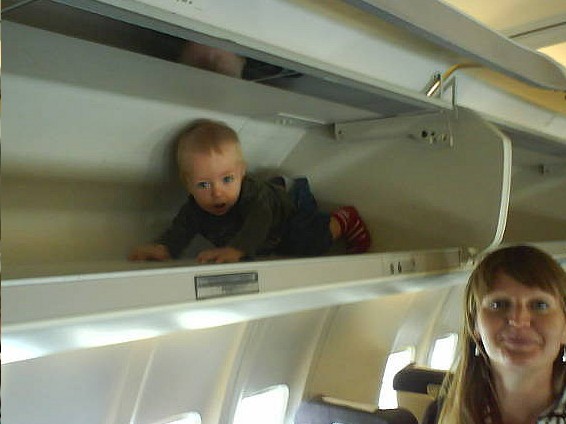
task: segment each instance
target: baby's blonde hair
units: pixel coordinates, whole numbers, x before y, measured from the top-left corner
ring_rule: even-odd
[[[225,123],[208,119],[199,119],[194,121],[181,132],[177,141],[177,161],[180,167],[182,155],[200,152],[214,152],[218,153],[222,151],[222,148],[228,144],[232,144],[236,147],[236,151],[242,162],[244,161],[240,143],[237,133]]]

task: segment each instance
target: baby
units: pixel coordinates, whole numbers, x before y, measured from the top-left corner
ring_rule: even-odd
[[[136,247],[129,256],[129,260],[166,260],[179,257],[183,250],[196,235],[201,234],[217,247],[199,252],[197,259],[198,263],[219,263],[236,262],[248,257],[274,253],[282,255],[301,256],[321,255],[328,251],[334,241],[343,237],[350,253],[363,253],[370,248],[370,234],[355,208],[351,206],[342,207],[329,214],[318,211],[314,198],[309,202],[293,201],[292,196],[281,185],[259,180],[246,174],[246,167],[237,133],[224,123],[204,119],[193,122],[179,137],[177,148],[177,161],[181,180],[189,195],[188,199],[163,235],[152,244]],[[311,196],[305,179],[299,179],[300,197]]]

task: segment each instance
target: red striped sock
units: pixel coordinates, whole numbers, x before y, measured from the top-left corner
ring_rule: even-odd
[[[333,212],[331,216],[337,220],[340,226],[342,235],[347,244],[349,253],[363,253],[367,251],[371,244],[371,239],[370,234],[364,222],[360,216],[356,208],[352,206],[345,206],[339,208]]]

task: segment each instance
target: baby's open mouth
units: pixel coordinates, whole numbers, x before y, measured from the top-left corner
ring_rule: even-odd
[[[214,209],[218,210],[222,210],[226,207],[226,203],[218,203],[220,204],[216,204],[212,207],[214,207]]]

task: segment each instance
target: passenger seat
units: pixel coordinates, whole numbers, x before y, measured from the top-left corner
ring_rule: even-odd
[[[393,409],[379,409],[376,407],[361,407],[357,403],[323,396],[314,399],[302,402],[295,416],[294,424],[332,424],[336,423],[343,424],[418,424],[417,420],[411,412],[403,408]]]
[[[437,398],[439,390],[446,376],[451,374],[449,372],[435,369],[418,366],[414,363],[408,365],[396,374],[393,381],[393,387],[397,392],[398,401],[399,405],[411,411],[421,422],[427,408],[433,400]]]

